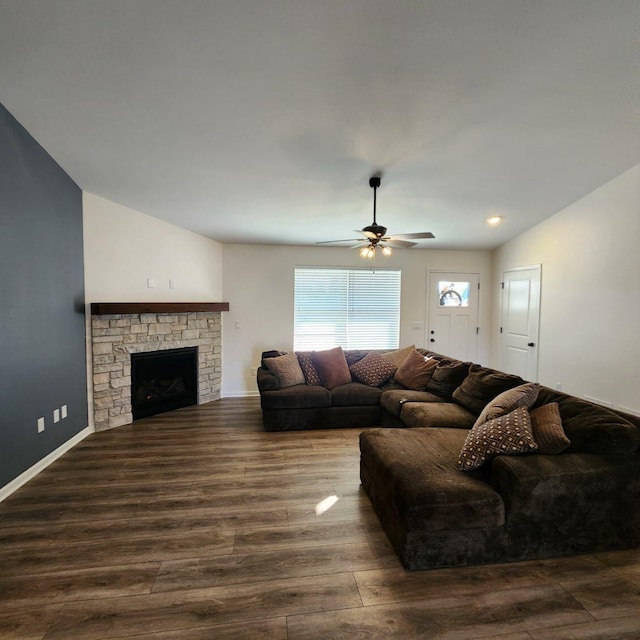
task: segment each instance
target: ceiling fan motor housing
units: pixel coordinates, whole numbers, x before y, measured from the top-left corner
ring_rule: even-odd
[[[370,233],[374,235],[379,239],[385,236],[387,232],[387,228],[381,225],[374,223],[362,229],[364,234]]]

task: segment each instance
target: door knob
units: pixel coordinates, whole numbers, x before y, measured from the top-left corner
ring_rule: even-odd
[[[433,342],[431,343],[435,342],[435,339],[434,338],[430,338],[430,342]]]
[[[530,347],[535,347],[535,343],[533,342],[529,342],[528,345]]]

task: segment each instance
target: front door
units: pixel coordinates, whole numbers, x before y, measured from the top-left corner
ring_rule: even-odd
[[[517,375],[529,381],[537,381],[538,373],[538,355],[541,267],[537,265],[532,267],[518,268],[504,272],[503,279],[501,322],[500,366],[503,371]]]
[[[430,350],[465,361],[475,361],[477,353],[479,281],[479,274],[469,274],[446,272],[430,272],[429,277],[428,313],[427,346]]]

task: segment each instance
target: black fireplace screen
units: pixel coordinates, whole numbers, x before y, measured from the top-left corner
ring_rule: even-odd
[[[197,347],[184,348],[131,354],[132,397],[131,401],[134,420],[198,403],[197,402]]]

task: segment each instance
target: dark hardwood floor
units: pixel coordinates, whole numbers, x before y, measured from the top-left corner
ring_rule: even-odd
[[[358,429],[284,433],[263,433],[258,399],[226,399],[142,420],[128,426],[90,436],[0,505],[0,639],[85,640],[103,638],[136,638],[140,640],[240,640],[409,639],[413,638],[521,640],[640,639],[640,549],[568,558],[406,573],[392,551],[359,484]],[[316,516],[315,505],[332,494],[340,500],[326,512]]]

